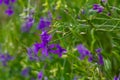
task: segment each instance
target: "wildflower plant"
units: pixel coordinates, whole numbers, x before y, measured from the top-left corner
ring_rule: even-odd
[[[40,80],[119,80],[120,78],[120,38],[120,21],[119,17],[120,11],[120,0],[23,0],[0,0],[0,80]]]

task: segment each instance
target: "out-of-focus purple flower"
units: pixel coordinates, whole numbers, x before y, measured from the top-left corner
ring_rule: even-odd
[[[88,60],[90,62],[94,61],[93,60],[93,56],[90,54],[89,53]]]
[[[99,13],[103,12],[103,8],[104,9],[101,5],[97,10],[98,14]]]
[[[114,80],[118,80],[120,79],[116,76],[114,76]]]
[[[93,6],[93,10],[97,10],[98,9],[100,5],[98,4],[94,4]]]
[[[47,33],[47,31],[43,31],[41,35],[39,36],[41,36],[41,40],[44,45],[45,43],[45,45],[49,43],[52,37],[52,36]]]
[[[106,0],[100,0],[104,3],[106,3],[108,1]]]
[[[30,60],[33,61],[34,60],[39,61],[39,57],[37,56],[38,55],[34,53],[34,49],[32,48],[27,48],[27,53]]]
[[[6,66],[8,61],[13,60],[13,57],[11,56],[7,53],[8,54],[0,54],[0,61],[2,62],[3,66]]]
[[[2,4],[3,0],[0,0],[0,6]]]
[[[3,0],[5,5],[8,5],[6,6],[10,5],[10,0]]]
[[[104,8],[98,4],[94,4],[93,6],[93,10],[95,10],[99,13],[103,12]]]
[[[25,77],[29,76],[29,71],[31,70],[27,67],[28,68],[24,68],[21,72],[21,75]]]
[[[109,11],[107,15],[110,16],[111,16],[111,13]]]
[[[15,3],[17,1],[15,0],[11,0],[12,3]]]
[[[43,72],[42,71],[38,73],[38,80],[42,80],[43,76]]]
[[[97,53],[101,53],[101,48],[99,48],[95,50]]]
[[[48,12],[48,18],[51,22],[52,18],[52,14],[49,10]]]
[[[45,30],[45,28],[50,26],[51,25],[51,21],[47,19],[43,18],[40,18],[40,19],[37,29],[41,30]]]
[[[66,52],[66,50],[62,48],[59,44],[51,44],[49,47],[51,53],[58,54],[59,57],[62,57],[62,54]]]
[[[13,15],[14,13],[13,9],[11,7],[7,7],[9,8],[5,11],[5,15],[6,14],[9,16]]]
[[[29,32],[34,23],[34,19],[32,17],[28,17],[25,22],[24,24],[23,22],[22,29],[21,27],[22,32]]]
[[[102,65],[104,64],[103,58],[101,54],[98,54],[98,56],[99,64]]]
[[[101,52],[101,48],[100,48],[96,49],[96,51],[98,56],[99,64],[102,65],[104,64],[104,62]]]
[[[35,43],[33,46],[33,50],[35,54],[38,54],[38,52],[42,46],[41,47],[41,43]]]
[[[17,1],[15,0],[3,0],[4,4],[8,6],[12,4],[10,3],[15,3]]]
[[[89,61],[91,62],[92,60],[92,56],[89,50],[81,44],[77,46],[77,49],[80,54],[80,59],[83,60],[87,55],[89,57],[88,60]]]

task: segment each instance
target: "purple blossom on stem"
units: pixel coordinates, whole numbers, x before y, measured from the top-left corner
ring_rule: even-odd
[[[98,9],[100,5],[98,4],[94,4],[93,6],[93,10],[97,10]]]
[[[43,76],[43,72],[42,71],[38,73],[38,80],[42,80]]]
[[[101,53],[101,48],[99,48],[95,50],[97,53]]]
[[[31,61],[35,60],[39,60],[39,58],[33,51],[35,50],[31,48],[27,48],[27,52],[28,56]]]
[[[99,64],[102,65],[104,64],[103,58],[101,54],[98,54],[98,56]]]
[[[34,23],[34,19],[33,18],[29,16],[26,20],[24,24],[23,22],[22,29],[21,27],[22,32],[29,32]]]
[[[49,47],[51,53],[58,54],[59,57],[62,57],[62,54],[66,52],[66,50],[62,48],[59,44],[51,44]]]
[[[80,54],[80,59],[83,60],[87,55],[89,57],[88,60],[89,61],[91,62],[92,60],[92,56],[89,50],[81,44],[77,46],[77,49]]]
[[[6,66],[8,61],[13,60],[13,57],[11,56],[7,53],[8,54],[0,54],[0,61],[2,62],[3,66]]]
[[[45,30],[45,28],[49,27],[51,25],[51,21],[47,19],[43,18],[40,18],[40,19],[37,29],[41,30]]]
[[[2,4],[3,0],[0,0],[0,6]]]
[[[27,77],[29,74],[30,69],[27,67],[28,68],[24,68],[21,72],[21,75],[25,77]]]
[[[14,13],[13,9],[11,7],[7,7],[9,8],[5,11],[5,15],[6,14],[9,16],[13,15]]]
[[[103,10],[104,8],[98,4],[94,4],[93,6],[93,10],[95,10],[99,13],[103,12]]]
[[[96,51],[98,54],[98,56],[99,64],[102,65],[104,64],[104,62],[101,52],[101,48],[97,48],[99,49],[96,49]]]
[[[17,1],[15,0],[11,0],[12,3],[15,3]]]
[[[114,80],[118,80],[120,79],[116,76],[114,76]]]
[[[104,3],[106,3],[108,1],[106,0],[100,0]]]
[[[8,5],[6,6],[10,5],[10,0],[3,0],[5,5]]]

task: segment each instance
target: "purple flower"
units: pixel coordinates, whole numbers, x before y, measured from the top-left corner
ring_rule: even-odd
[[[104,62],[101,52],[101,48],[97,48],[99,49],[96,49],[96,51],[98,55],[99,64],[102,65],[104,64]]]
[[[12,3],[15,3],[17,1],[15,0],[11,0]]]
[[[116,76],[114,76],[114,80],[118,80],[120,79]]]
[[[93,10],[97,10],[98,9],[100,5],[98,4],[94,4],[93,6]]]
[[[7,7],[9,8],[5,11],[5,15],[6,14],[9,16],[13,15],[14,13],[13,9],[11,7]]]
[[[24,24],[23,22],[22,29],[21,27],[22,32],[29,32],[32,26],[33,26],[34,20],[32,17],[28,17],[25,22]]]
[[[100,0],[104,3],[106,3],[108,1],[106,0]]]
[[[45,45],[49,43],[52,37],[52,36],[47,33],[47,31],[43,31],[41,35],[39,36],[41,36],[41,40],[44,45],[45,43]]]
[[[50,26],[51,25],[51,21],[49,21],[49,20],[44,18],[40,18],[39,24],[38,25],[38,29],[41,30],[45,30],[45,28]]]
[[[49,47],[51,53],[58,54],[59,57],[62,57],[62,54],[66,52],[66,50],[62,48],[59,44],[51,44]]]
[[[2,62],[3,66],[6,66],[8,61],[13,60],[13,57],[11,56],[7,53],[8,54],[0,54],[0,61]]]
[[[94,4],[93,6],[93,10],[95,10],[99,13],[103,12],[103,10],[104,8],[98,4]]]
[[[98,56],[99,64],[102,65],[104,64],[103,58],[101,54],[98,54]]]
[[[2,4],[3,0],[0,0],[0,6]]]
[[[27,48],[27,53],[29,57],[29,58],[31,61],[36,60],[38,61],[39,59],[40,58],[36,55],[38,54],[33,53],[34,51],[35,50],[31,48]]]
[[[42,46],[41,47],[41,43],[35,43],[33,46],[33,50],[35,54],[38,54],[38,52]]]
[[[38,73],[38,80],[42,80],[43,76],[43,72],[42,71]]]
[[[92,60],[92,56],[89,50],[86,48],[81,44],[77,46],[77,49],[80,54],[80,59],[83,60],[87,55],[89,57],[88,60],[89,61],[91,62]]]
[[[99,13],[103,12],[103,8],[104,9],[101,5],[97,10],[98,14]]]
[[[21,72],[21,75],[25,77],[27,77],[29,74],[30,69],[27,67],[28,68],[24,68]]]
[[[95,50],[97,53],[101,53],[101,48],[99,48]]]
[[[8,5],[6,6],[10,5],[10,0],[3,0],[5,5]]]

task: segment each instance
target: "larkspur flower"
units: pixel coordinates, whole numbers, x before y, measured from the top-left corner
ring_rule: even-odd
[[[40,36],[41,38],[41,43],[35,43],[33,46],[33,52],[37,55],[40,49],[42,54],[43,55],[48,56],[50,52],[51,53],[58,54],[60,58],[62,55],[62,54],[66,52],[66,50],[62,48],[59,44],[49,44],[51,40],[52,36],[53,35],[50,35],[46,32],[48,31],[43,31]]]
[[[104,8],[98,4],[94,4],[93,6],[93,10],[97,11],[99,13],[103,12]]]
[[[16,0],[3,0],[4,4],[8,6],[11,5],[11,4],[16,2]]]
[[[27,67],[28,68],[24,68],[21,72],[21,75],[25,77],[27,77],[29,74],[30,69]]]
[[[3,66],[6,66],[8,61],[13,60],[13,57],[11,56],[7,53],[8,54],[0,54],[0,61],[2,62]]]
[[[41,30],[45,30],[45,28],[49,27],[51,25],[51,21],[47,19],[43,18],[40,18],[40,19],[37,29]]]
[[[59,57],[62,57],[62,54],[67,52],[66,51],[66,50],[62,48],[59,44],[51,44],[49,47],[51,53],[58,54]]]
[[[45,31],[44,30],[40,36],[41,36],[41,44],[42,54],[46,54],[44,55],[48,56],[48,44],[50,41],[52,37],[51,35],[50,35]]]
[[[41,70],[38,74],[38,80],[42,80],[43,76],[43,72]]]
[[[87,55],[89,57],[88,60],[89,61],[91,62],[92,60],[92,56],[89,50],[81,44],[77,46],[77,49],[80,54],[80,59],[83,60]]]
[[[9,16],[13,15],[14,13],[13,9],[11,8],[13,7],[7,7],[9,8],[5,11],[5,15],[6,14]]]
[[[101,53],[101,48],[99,48],[95,50],[97,53]]]
[[[35,61],[33,60],[39,61],[39,56],[38,58],[37,54],[34,53],[34,49],[32,48],[27,48],[27,52],[28,56],[31,61]]]
[[[0,6],[3,2],[3,0],[0,0]]]
[[[94,4],[93,6],[93,10],[97,10],[98,9],[100,5],[98,4]]]
[[[108,1],[106,0],[100,0],[104,3],[106,3]]]
[[[96,52],[98,56],[99,64],[101,65],[105,64],[104,63],[103,57],[101,53],[101,48],[98,48],[97,50],[96,48]]]
[[[116,76],[114,76],[114,80],[118,80],[120,79]]]
[[[28,17],[23,24],[21,28],[21,31],[24,32],[29,32],[34,23],[34,19],[32,17]]]
[[[15,0],[11,0],[12,3],[15,3],[17,1]]]
[[[102,65],[104,64],[103,58],[101,54],[98,54],[99,64]]]
[[[3,0],[4,4],[8,6],[9,4],[10,6],[10,0]]]

